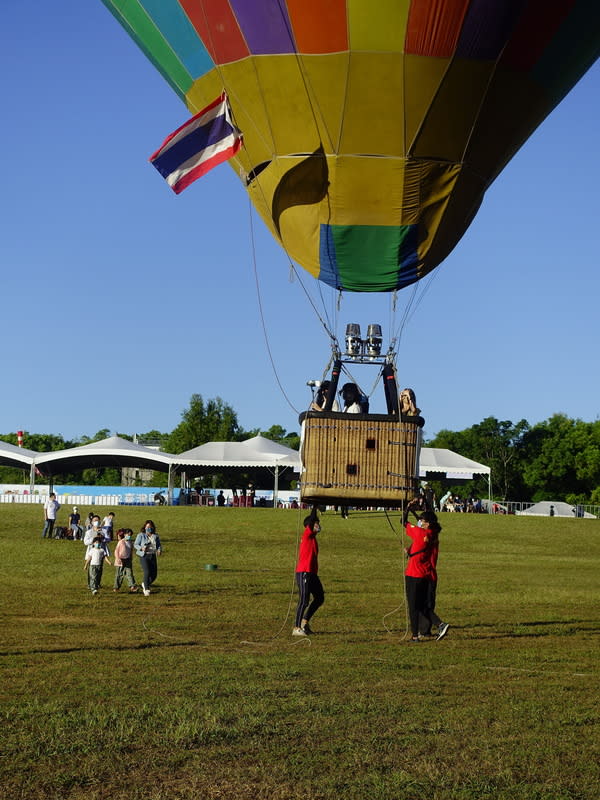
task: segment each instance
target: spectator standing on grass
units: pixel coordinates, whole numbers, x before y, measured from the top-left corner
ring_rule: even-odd
[[[324,602],[324,591],[318,575],[318,549],[317,535],[321,530],[318,516],[314,508],[312,513],[304,519],[304,530],[300,544],[295,576],[299,592],[299,599],[292,636],[306,636],[312,633],[309,622],[314,614]]]
[[[130,529],[120,529],[116,532],[118,541],[114,553],[114,563],[116,570],[115,574],[114,591],[118,592],[124,579],[126,579],[131,593],[136,593],[138,590],[133,574],[132,565],[132,552],[133,548],[132,541],[133,531]]]
[[[103,564],[105,559],[110,566],[111,563],[106,551],[101,535],[98,535],[87,549],[84,564],[84,568],[88,573],[88,585],[93,595],[98,594],[101,584],[103,569]]]
[[[105,541],[111,541],[113,538],[113,525],[115,514],[114,512],[110,512],[102,521],[102,531]]]
[[[44,505],[44,525],[42,533],[42,538],[52,538],[54,525],[55,524],[58,511],[60,509],[60,505],[56,499],[56,495],[53,491],[49,496]]]
[[[139,558],[143,574],[142,588],[144,596],[150,595],[150,588],[157,576],[157,557],[161,555],[161,543],[154,524],[153,520],[146,520],[135,540],[134,544],[134,548]]]
[[[81,538],[81,529],[79,524],[80,520],[80,515],[78,511],[78,507],[74,506],[68,520],[68,524],[71,530],[72,534],[72,538],[75,540]]]

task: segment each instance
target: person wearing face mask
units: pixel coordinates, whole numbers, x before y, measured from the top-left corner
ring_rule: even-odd
[[[431,576],[431,564],[432,550],[437,541],[437,537],[441,529],[434,514],[430,512],[417,517],[418,500],[414,499],[408,503],[403,513],[403,524],[406,534],[411,540],[410,546],[405,548],[408,561],[405,571],[405,580],[406,594],[411,632],[411,643],[419,642],[419,631],[420,617],[424,617],[431,627],[432,622],[428,600],[429,580]],[[409,512],[417,518],[419,524],[415,525],[408,522]]]
[[[84,563],[84,568],[88,573],[88,585],[93,595],[97,595],[101,585],[103,566],[105,559],[110,566],[111,563],[102,540],[102,536],[100,535],[95,537],[93,541],[88,547]]]
[[[324,590],[318,575],[318,547],[317,536],[321,529],[318,515],[314,508],[310,515],[304,519],[304,531],[300,544],[295,576],[299,592],[299,599],[297,607],[294,627],[292,631],[292,636],[309,636],[312,632],[309,623],[315,613],[324,602]]]
[[[100,528],[100,517],[97,515],[92,515],[89,521],[89,527],[86,529],[83,540],[83,544],[87,546],[91,545],[95,537],[101,533]]]
[[[447,622],[443,622],[436,612],[437,574],[437,564],[439,549],[439,535],[441,529],[434,511],[427,510],[420,514],[420,524],[428,529],[431,533],[431,537],[429,549],[429,570],[427,578],[426,608],[428,612],[421,617],[420,630],[420,635],[427,637],[432,636],[431,625],[437,626],[437,640],[442,639],[446,634],[450,626]]]
[[[132,565],[132,553],[133,547],[132,543],[133,533],[132,529],[124,529],[122,528],[117,531],[117,543],[114,555],[114,564],[116,568],[114,586],[113,591],[118,593],[125,578],[128,584],[130,593],[135,593],[139,590],[133,574]]]
[[[139,558],[143,574],[142,588],[144,596],[150,595],[150,587],[157,577],[157,559],[161,554],[161,543],[154,524],[152,520],[146,520],[135,540],[134,544],[134,548]]]

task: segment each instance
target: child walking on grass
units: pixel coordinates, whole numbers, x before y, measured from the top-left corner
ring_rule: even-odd
[[[87,550],[83,569],[88,571],[88,585],[93,595],[97,594],[101,584],[104,560],[110,565],[111,563],[108,557],[107,551],[102,541],[102,536],[97,536]]]
[[[114,564],[116,569],[114,587],[113,592],[119,591],[124,579],[126,579],[131,593],[136,593],[138,589],[132,570],[132,539],[133,531],[129,529],[120,528],[117,532],[117,538],[118,540],[114,554]]]

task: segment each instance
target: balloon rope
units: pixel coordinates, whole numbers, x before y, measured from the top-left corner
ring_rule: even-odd
[[[257,266],[255,242],[254,230],[251,205],[249,205],[250,211],[250,228],[253,268],[255,280],[259,313],[266,347],[269,358],[276,382],[283,396],[290,407],[297,415],[299,413],[289,398],[280,380],[269,342],[264,315]],[[251,203],[249,198],[249,204]]]

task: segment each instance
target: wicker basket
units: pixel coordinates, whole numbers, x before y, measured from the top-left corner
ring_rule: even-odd
[[[420,445],[420,428],[416,423],[400,421],[394,416],[366,414],[350,414],[330,412],[308,412],[303,420],[301,499],[305,503],[362,506],[377,506],[395,507],[416,494],[418,482],[418,460]]]

